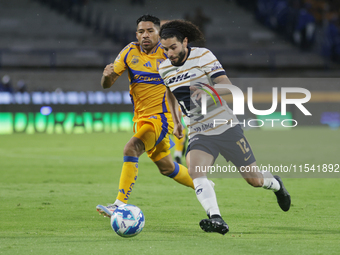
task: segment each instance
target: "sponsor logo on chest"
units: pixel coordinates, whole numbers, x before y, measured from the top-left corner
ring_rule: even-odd
[[[168,83],[170,86],[170,84],[179,82],[190,79],[191,77],[196,76],[195,74],[191,75],[187,72],[186,73],[180,74],[173,77],[169,79]]]

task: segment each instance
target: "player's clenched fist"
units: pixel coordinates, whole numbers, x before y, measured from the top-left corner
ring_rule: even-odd
[[[101,81],[101,85],[104,89],[106,88],[110,88],[117,79],[120,76],[114,72],[114,64],[109,64],[104,68],[103,75]]]
[[[112,76],[114,73],[114,65],[112,64],[110,64],[106,66],[103,72],[103,76],[108,77],[108,76]]]
[[[179,139],[183,138],[183,126],[180,122],[179,124],[174,124],[174,127],[173,134]]]

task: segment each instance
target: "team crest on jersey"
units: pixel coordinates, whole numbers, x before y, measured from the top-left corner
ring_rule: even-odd
[[[165,60],[163,59],[157,59],[156,62],[157,72],[159,69],[159,65]]]
[[[133,55],[132,58],[131,63],[135,65],[136,64],[139,62],[139,56]]]

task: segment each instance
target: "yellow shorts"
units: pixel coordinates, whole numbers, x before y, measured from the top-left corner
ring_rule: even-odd
[[[137,119],[139,120],[135,123],[137,127],[134,137],[139,138],[144,143],[147,154],[150,159],[155,162],[165,157],[170,154],[170,150],[175,144],[170,140],[169,135],[172,134],[174,126],[172,119],[171,113],[163,113],[161,114],[156,114],[148,117]]]

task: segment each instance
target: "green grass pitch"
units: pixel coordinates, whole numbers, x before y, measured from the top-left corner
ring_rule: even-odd
[[[193,191],[189,188],[181,186],[169,178],[161,176],[153,163],[144,154],[140,159],[138,180],[130,197],[129,203],[139,206],[145,214],[146,224],[143,231],[136,237],[125,239],[115,234],[109,225],[109,219],[98,215],[95,209],[97,204],[106,204],[115,201],[121,168],[123,147],[132,134],[128,133],[105,134],[100,133],[88,135],[17,135],[0,136],[0,254],[233,254],[309,254],[339,254],[340,246],[340,178],[283,178],[284,182],[292,197],[292,206],[290,211],[285,213],[280,210],[271,191],[253,188],[240,178],[214,178],[215,188],[222,215],[230,227],[230,232],[224,236],[213,233],[205,233],[198,227],[198,222],[206,216]],[[327,128],[296,128],[290,131],[247,131],[246,135],[256,156],[258,163],[271,164],[339,164],[340,130],[331,130]]]

